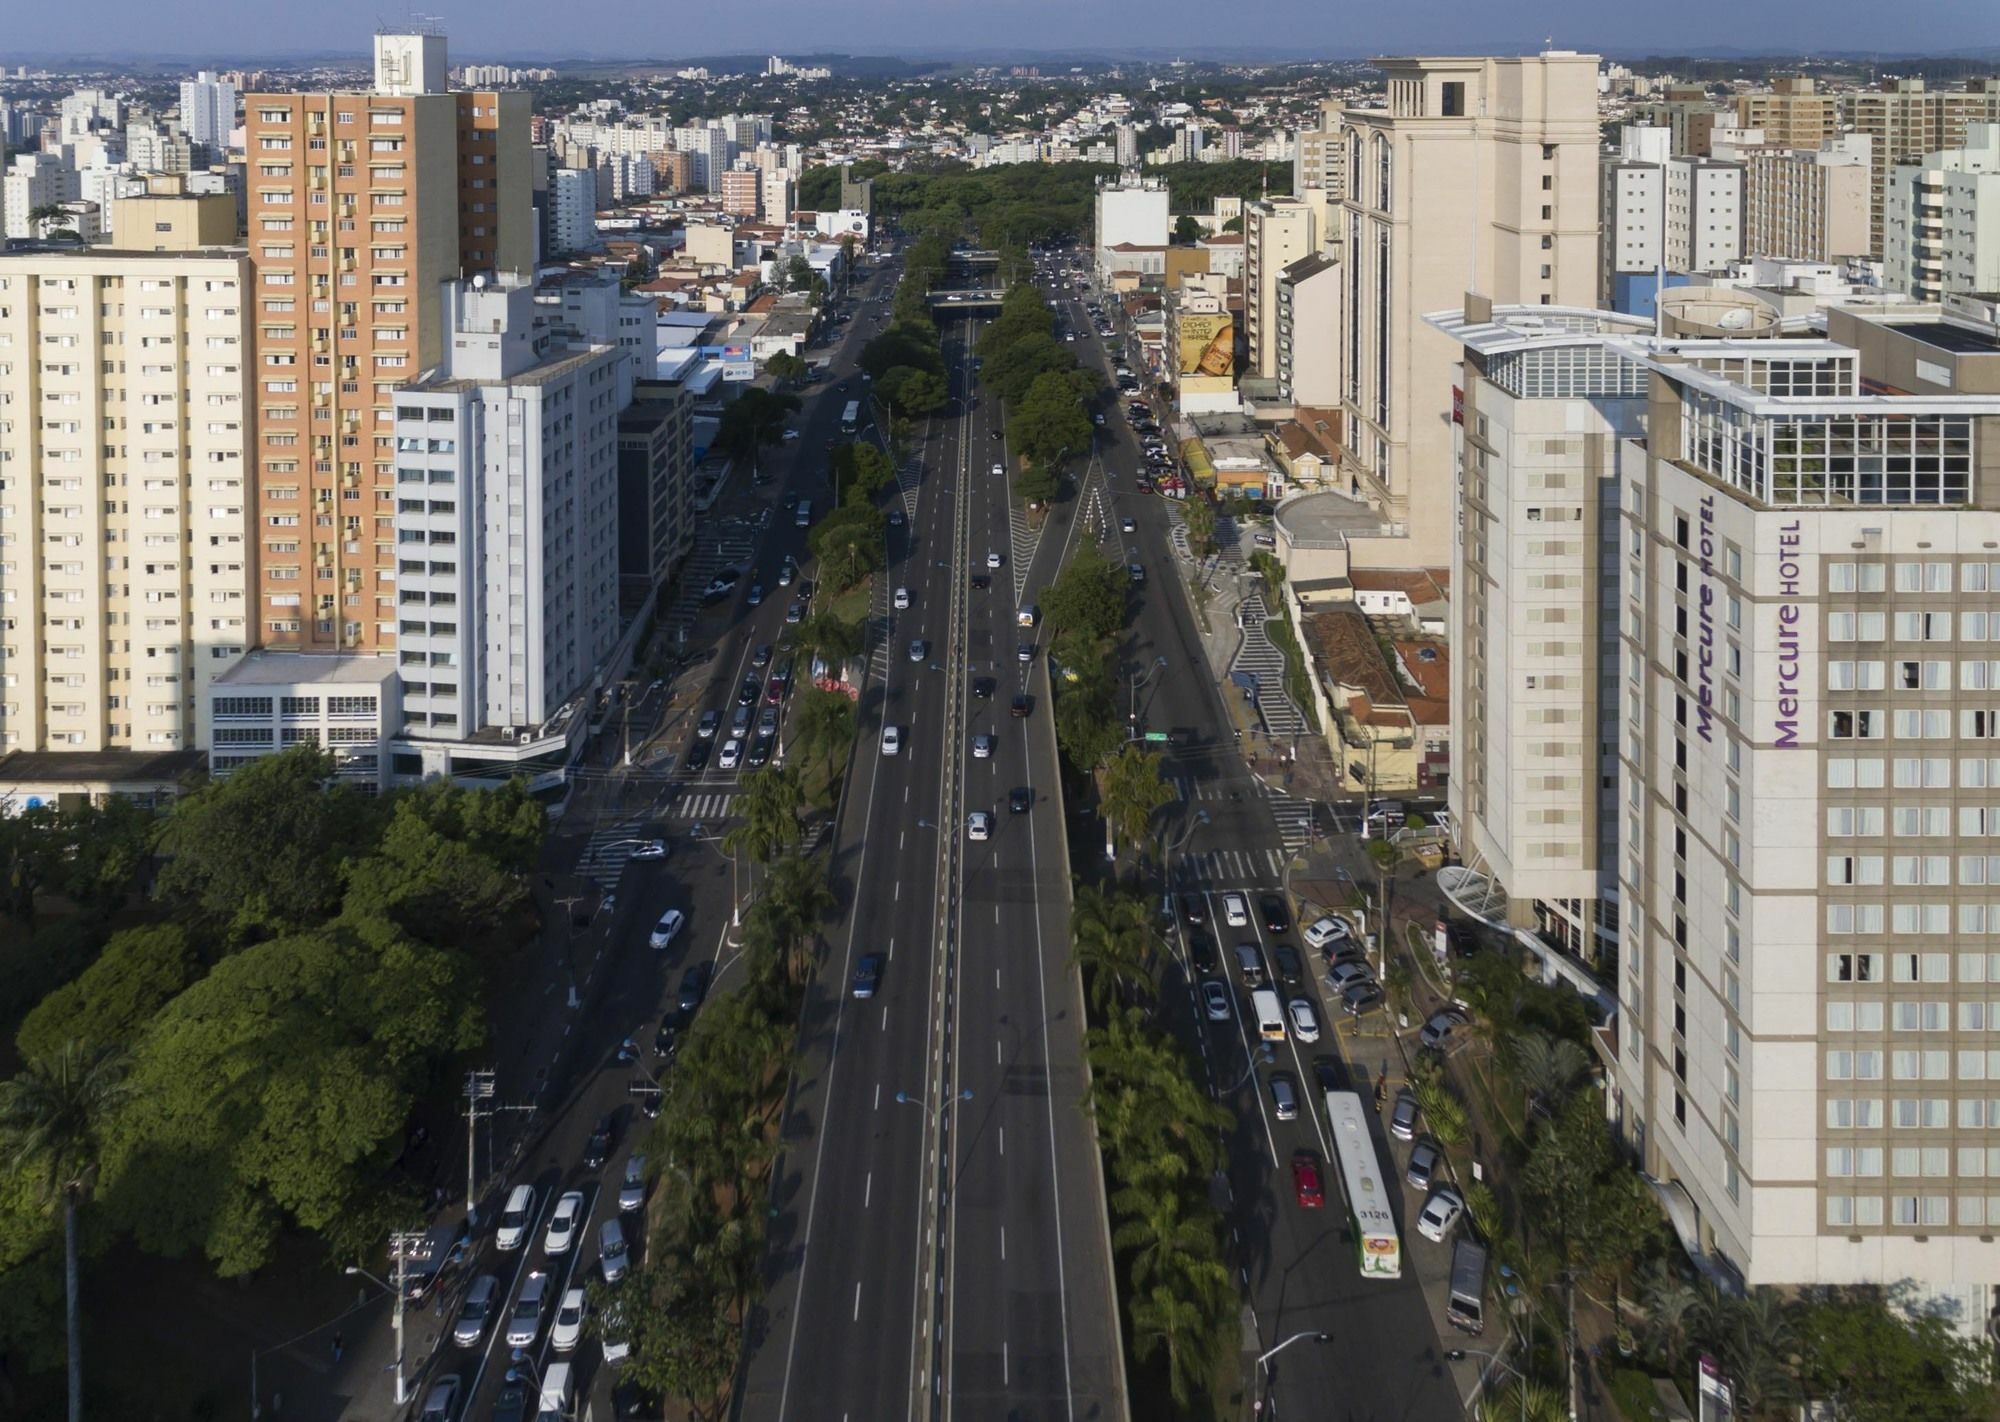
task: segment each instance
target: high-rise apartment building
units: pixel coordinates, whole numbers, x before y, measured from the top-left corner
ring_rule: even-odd
[[[1590,306],[1597,290],[1598,134],[1595,55],[1556,51],[1528,57],[1400,58],[1381,61],[1388,87],[1386,108],[1347,110],[1348,141],[1342,348],[1345,480],[1349,492],[1380,509],[1402,536],[1353,542],[1353,557],[1359,566],[1441,566],[1450,558],[1454,485],[1450,378],[1458,347],[1423,322],[1424,313],[1457,308],[1468,287],[1499,303]]]
[[[2000,122],[2000,79],[1975,80],[1960,91],[1932,91],[1921,78],[1887,82],[1879,89],[1845,94],[1843,101],[1849,128],[1871,140],[1870,255],[1884,253],[1885,196],[1890,172],[1897,166],[1916,163],[1923,155],[1962,146],[1968,122]]]
[[[1970,123],[1963,146],[1925,155],[1916,165],[1898,165],[1888,179],[1884,212],[1884,270],[1886,284],[1923,302],[1937,302],[1947,295],[2000,292],[2000,123]]]
[[[258,610],[260,643],[283,648],[368,651],[394,646],[396,466],[393,389],[440,359],[440,294],[447,279],[529,267],[534,245],[526,92],[447,92],[442,35],[376,35],[376,87],[369,92],[252,94],[245,101],[249,244],[256,275],[259,426],[258,525],[267,542]]]
[[[173,180],[155,179],[153,195],[122,197],[109,245],[30,248],[0,256],[0,750],[76,751],[192,749],[206,744],[207,690],[254,639],[256,544],[250,535],[255,424],[251,269],[237,236],[234,202],[226,196],[183,196]]]
[[[1244,322],[1247,345],[1246,378],[1276,379],[1279,363],[1278,320],[1279,283],[1286,268],[1317,250],[1318,236],[1315,207],[1298,198],[1277,198],[1244,204]]]
[[[1835,95],[1817,92],[1814,80],[1806,75],[1774,79],[1770,90],[1741,94],[1735,97],[1735,125],[1738,129],[1762,131],[1765,142],[1785,148],[1817,150],[1840,135],[1839,101]]]
[[[595,216],[597,207],[597,169],[562,167],[552,173],[550,195],[552,244],[549,255],[555,255],[590,250],[596,246],[598,235]]]
[[[1336,410],[1340,402],[1340,303],[1345,290],[1335,248],[1311,252],[1284,268],[1278,279],[1275,308],[1277,360],[1275,374],[1281,404]]]
[[[182,129],[190,141],[206,147],[212,162],[227,152],[229,137],[236,123],[236,87],[209,71],[201,71],[193,81],[181,81],[179,110]]]
[[[1616,936],[1616,1024],[1602,1039],[1612,1070],[1612,1110],[1688,1246],[1749,1285],[1915,1284],[1919,1298],[1949,1296],[1976,1327],[1992,1312],[2000,1125],[1992,1100],[1993,882],[1995,663],[1985,659],[2000,607],[2000,330],[1928,307],[1830,311],[1828,340],[1651,337],[1608,314],[1474,304],[1438,321],[1464,347],[1463,514],[1454,700],[1454,823],[1472,873],[1453,882],[1453,896],[1507,904],[1509,921],[1559,939],[1569,903],[1598,889],[1597,939]]]
[[[674,148],[688,155],[690,162],[690,186],[694,191],[716,192],[722,174],[728,171],[734,158],[735,146],[728,131],[719,125],[711,123],[680,127],[673,131]]]
[[[1870,140],[1847,134],[1816,150],[1778,148],[1761,145],[1718,145],[1716,153],[1744,164],[1743,253],[1747,256],[1770,256],[1825,263],[1869,253]]]
[[[1621,132],[1620,157],[1601,167],[1600,269],[1601,299],[1618,312],[1650,313],[1661,271],[1683,274],[1718,270],[1741,255],[1742,165],[1717,159],[1669,154],[1670,132],[1665,127],[1627,126]]]
[[[1093,214],[1095,265],[1100,274],[1111,269],[1112,249],[1122,244],[1144,247],[1165,247],[1170,234],[1169,193],[1164,179],[1126,172],[1113,179],[1100,178],[1095,186]]]
[[[751,219],[758,218],[761,195],[761,175],[754,169],[732,169],[720,175],[719,192],[722,210],[730,215]]]
[[[59,155],[43,153],[23,153],[15,156],[0,180],[0,237],[24,239],[41,235],[32,216],[37,209],[55,206],[81,197],[81,186],[77,170]]]
[[[127,127],[125,134],[125,156],[138,170],[148,172],[185,173],[195,166],[196,149],[188,134],[175,128],[150,122],[134,122]]]
[[[771,167],[759,173],[759,192],[760,212],[767,219],[776,222],[788,220],[796,204],[797,171],[782,167]]]

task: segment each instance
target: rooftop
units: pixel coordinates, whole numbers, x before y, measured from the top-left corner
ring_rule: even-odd
[[[213,681],[215,686],[285,685],[305,682],[377,685],[396,673],[395,657],[388,655],[289,652],[261,650],[243,658]]]
[[[173,780],[205,769],[206,754],[198,749],[164,751],[116,750],[64,752],[50,751],[15,751],[0,758],[0,785],[61,781],[90,781],[129,782]]]
[[[1293,543],[1307,545],[1339,543],[1352,536],[1380,536],[1384,523],[1381,514],[1365,504],[1334,492],[1316,492],[1287,500],[1278,506],[1275,517],[1277,525]]]
[[[1940,319],[1935,321],[1890,321],[1881,323],[1885,329],[1954,354],[2000,354],[2000,331]]]

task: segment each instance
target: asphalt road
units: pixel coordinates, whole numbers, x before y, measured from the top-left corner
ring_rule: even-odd
[[[1209,972],[1193,968],[1186,925],[1175,928],[1183,965],[1166,986],[1173,1024],[1205,1062],[1214,1092],[1235,1120],[1225,1139],[1230,1259],[1242,1282],[1260,1352],[1302,1332],[1330,1334],[1328,1343],[1300,1342],[1277,1357],[1261,1388],[1265,1415],[1347,1422],[1454,1418],[1463,1415],[1412,1267],[1394,1282],[1362,1281],[1331,1155],[1313,1067],[1316,1056],[1328,1058],[1341,1079],[1366,1092],[1380,1063],[1358,1057],[1336,1030],[1340,1003],[1311,979],[1314,956],[1299,942],[1296,923],[1282,935],[1265,931],[1256,912],[1260,894],[1283,889],[1283,866],[1304,829],[1290,816],[1284,831],[1275,812],[1288,804],[1252,776],[1231,732],[1224,696],[1200,650],[1185,571],[1171,549],[1172,501],[1135,491],[1143,460],[1120,398],[1103,431],[1111,519],[1103,550],[1149,570],[1122,656],[1134,732],[1173,730],[1162,770],[1180,797],[1161,811],[1160,831],[1176,884],[1207,902],[1205,935],[1218,961]],[[1254,1064],[1257,1033],[1230,957],[1237,941],[1257,942],[1267,965],[1280,942],[1298,948],[1309,972],[1301,990],[1318,1005],[1321,1042],[1303,1045],[1290,1034],[1269,1065]],[[1090,361],[1111,377],[1111,357],[1076,291],[1059,296],[1059,308]],[[1319,1159],[1329,1204],[1313,1210],[1296,1204],[1290,1162],[1299,1149]],[[1206,1022],[1194,993],[1202,977],[1218,977],[1231,988],[1232,1018],[1226,1023]],[[1268,1080],[1276,1070],[1289,1074],[1301,1090],[1297,1119],[1275,1120]],[[1223,928],[1218,897],[1231,888],[1246,893],[1252,923],[1242,930]],[[1405,1229],[1403,1249],[1440,1249]],[[1397,1216],[1412,1220],[1422,1201],[1414,1195]],[[1377,1123],[1377,1152],[1394,1168]],[[1319,807],[1322,826],[1342,820]]]
[[[1066,933],[1067,881],[1044,668],[1016,657],[1015,580],[1053,577],[1063,529],[1044,530],[1035,554],[1016,541],[989,422],[1000,410],[977,397],[967,370],[970,324],[945,328],[955,405],[926,431],[920,457],[904,461],[904,528],[892,528],[872,675],[861,702],[861,744],[835,843],[836,873],[847,887],[846,912],[806,1008],[800,1071],[774,1196],[772,1279],[737,1410],[743,1418],[1122,1417],[1112,1297],[1094,1152],[1081,1106],[1081,1015]],[[886,968],[873,998],[851,996],[853,969],[865,953],[884,954]],[[1011,813],[1007,793],[1018,785],[1035,791],[1030,810]],[[991,838],[971,840],[968,815],[992,815]],[[1034,700],[1027,718],[1010,715],[1011,695],[1024,687]],[[996,738],[991,757],[973,755],[973,735]],[[901,733],[899,753],[882,752],[885,725]],[[888,589],[907,589],[910,607],[895,610]],[[974,681],[991,678],[990,699],[976,695]]]

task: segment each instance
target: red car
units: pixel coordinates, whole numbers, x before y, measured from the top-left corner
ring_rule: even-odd
[[[1318,1159],[1314,1153],[1308,1150],[1296,1151],[1292,1161],[1296,1200],[1299,1206],[1306,1208],[1320,1208],[1324,1202],[1324,1193]]]
[[[1145,493],[1151,493],[1153,488],[1151,481],[1144,477],[1140,477],[1135,480],[1135,486],[1138,492]]]

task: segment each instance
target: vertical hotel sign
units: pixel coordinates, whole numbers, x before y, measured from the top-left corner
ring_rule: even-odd
[[[1775,717],[1773,748],[1798,748],[1802,654],[1801,641],[1804,595],[1803,522],[1795,519],[1778,526],[1778,593],[1774,670]],[[1699,503],[1697,548],[1701,579],[1698,600],[1698,629],[1696,651],[1696,732],[1704,743],[1714,742],[1716,604],[1717,594],[1713,565],[1715,550],[1715,495],[1705,495]]]

